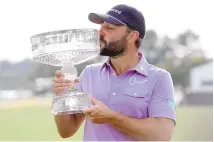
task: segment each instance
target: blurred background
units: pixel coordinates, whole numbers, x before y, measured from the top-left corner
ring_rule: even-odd
[[[0,67],[0,140],[4,141],[8,140],[12,141],[35,140],[82,140],[83,130],[83,125],[79,130],[72,138],[66,139],[61,139],[57,133],[53,117],[50,113],[51,100],[54,95],[52,91],[52,80],[56,70],[61,69],[59,68],[37,63],[32,60],[30,37],[35,34],[43,32],[75,28],[98,28],[100,27],[89,22],[87,18],[88,13],[93,12],[105,12],[115,5],[122,3],[128,4],[136,7],[144,14],[146,22],[147,34],[140,49],[146,57],[149,63],[168,70],[171,74],[174,82],[177,117],[177,125],[172,140],[175,141],[213,141],[213,50],[214,46],[212,29],[214,24],[211,15],[214,11],[211,7],[211,0],[204,1],[200,0],[195,1],[191,0],[176,0],[172,1],[168,0],[136,0],[92,1],[47,0],[43,1],[41,0],[33,1],[21,0],[17,1],[13,0],[8,0],[0,2]],[[99,62],[103,62],[104,58],[99,56],[98,57],[76,66],[80,74],[86,65]]]

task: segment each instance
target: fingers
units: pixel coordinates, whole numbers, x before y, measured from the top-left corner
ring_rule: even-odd
[[[74,85],[80,81],[78,79],[72,80],[67,80],[63,78],[55,78],[53,83],[53,87],[72,87]]]
[[[92,111],[93,113],[93,107],[91,107],[83,109],[83,113],[87,114],[88,116]]]
[[[58,95],[65,90],[69,88],[67,87],[56,87],[58,88],[54,88],[53,90],[56,94],[57,95]]]
[[[92,115],[93,113],[97,112],[97,110],[96,106],[92,106],[88,108],[85,108],[83,111],[83,112],[88,115]],[[93,114],[93,116],[94,116],[94,115]]]
[[[54,80],[53,81],[53,90],[57,95],[59,94],[66,89],[71,88],[77,83],[79,83],[79,79],[77,78],[73,80],[65,79],[64,77],[64,73],[60,71],[56,71]]]
[[[58,70],[57,70],[55,74],[56,79],[57,78],[59,78],[63,77],[64,79],[64,76],[63,72],[62,72]]]
[[[54,82],[57,83],[73,83],[73,81],[71,80],[66,79],[62,78],[54,78]]]
[[[68,82],[72,80],[76,83],[80,82],[79,81],[79,78],[78,77],[74,79],[66,79],[64,73],[63,72],[58,70],[57,72],[56,70],[55,76],[55,80],[60,81],[58,82],[64,81]]]
[[[74,84],[72,83],[54,83],[53,86],[53,88],[64,87],[70,88],[74,86]]]
[[[101,102],[97,100],[92,96],[90,96],[90,99],[93,105],[98,104]]]

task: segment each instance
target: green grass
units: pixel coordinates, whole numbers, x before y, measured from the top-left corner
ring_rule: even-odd
[[[53,141],[66,140],[82,140],[83,130],[83,125],[80,129],[72,138],[66,139],[61,139],[58,134],[55,125],[53,117],[50,113],[49,108],[45,107],[27,107],[23,108],[8,108],[0,109],[0,141],[9,140],[14,141],[35,140],[39,141],[40,140],[46,141],[45,140]],[[185,141],[189,140],[193,141],[212,140],[212,130],[213,122],[212,114],[213,110],[211,105],[210,107],[185,107],[177,109],[177,125],[172,140],[180,141],[185,140]]]
[[[177,123],[176,127],[172,140],[179,141],[212,141],[213,139],[213,108],[212,106],[206,107],[200,107],[194,106],[196,107],[181,107],[177,109]]]

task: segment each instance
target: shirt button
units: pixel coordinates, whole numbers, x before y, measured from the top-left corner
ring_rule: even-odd
[[[134,95],[137,95],[137,93],[134,93]]]
[[[111,93],[114,95],[116,95],[116,93]]]
[[[117,73],[113,73],[114,77],[116,74]]]

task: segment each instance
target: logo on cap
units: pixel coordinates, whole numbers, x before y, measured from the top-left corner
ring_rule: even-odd
[[[117,12],[115,13],[121,14],[123,12],[116,9],[112,9],[109,11]]]

